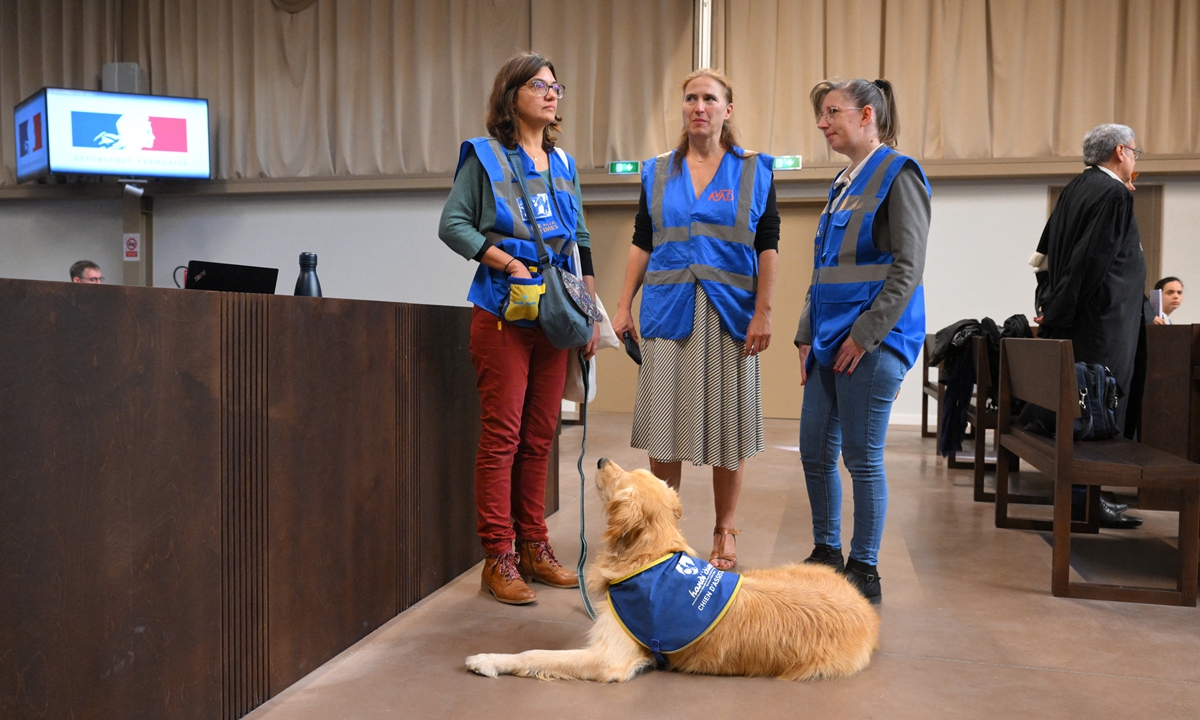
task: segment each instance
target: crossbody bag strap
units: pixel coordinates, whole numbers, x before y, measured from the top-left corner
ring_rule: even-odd
[[[516,147],[512,149],[506,149],[508,160],[521,188],[527,216],[529,217],[532,231],[538,247],[539,257],[539,264],[545,268],[550,262],[549,254],[546,248],[537,219],[534,215],[534,211],[523,170],[523,166]],[[553,195],[552,176],[549,192]]]

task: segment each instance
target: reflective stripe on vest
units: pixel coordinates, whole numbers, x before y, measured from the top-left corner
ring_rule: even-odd
[[[838,348],[848,335],[855,320],[872,305],[891,269],[893,256],[876,248],[873,241],[873,224],[878,208],[886,197],[895,178],[908,162],[916,166],[927,191],[932,192],[923,171],[915,161],[885,146],[874,154],[838,202],[836,180],[818,224],[810,301],[810,317],[815,361],[827,366],[831,365]],[[897,324],[880,343],[895,350],[912,367],[924,338],[925,328],[923,287],[918,286]]]
[[[681,339],[691,334],[696,282],[702,283],[722,322],[722,326],[736,341],[744,340],[757,288],[757,254],[754,249],[756,222],[764,209],[770,185],[770,156],[736,150],[723,157],[705,196],[697,197],[685,173],[670,174],[673,151],[648,162],[643,177],[653,228],[653,249],[644,281],[642,312],[642,332],[648,337]]]

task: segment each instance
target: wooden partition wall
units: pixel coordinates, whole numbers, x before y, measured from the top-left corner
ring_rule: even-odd
[[[239,718],[481,559],[474,526],[473,465],[480,410],[468,351],[469,309],[461,308],[0,279],[0,718]]]

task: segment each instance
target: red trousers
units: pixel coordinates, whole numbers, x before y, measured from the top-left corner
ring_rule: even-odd
[[[555,348],[539,328],[522,328],[507,322],[500,323],[498,316],[475,306],[472,315],[470,350],[477,374],[482,426],[475,468],[475,492],[477,511],[477,530],[488,557],[512,551],[514,538],[536,541],[548,540],[545,518],[545,494],[548,460],[561,408],[567,364],[567,351]]]

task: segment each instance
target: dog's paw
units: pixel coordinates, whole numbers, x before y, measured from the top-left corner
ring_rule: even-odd
[[[466,667],[473,672],[485,676],[494,678],[498,677],[499,672],[495,660],[497,656],[493,654],[479,654],[471,656],[466,659]]]

